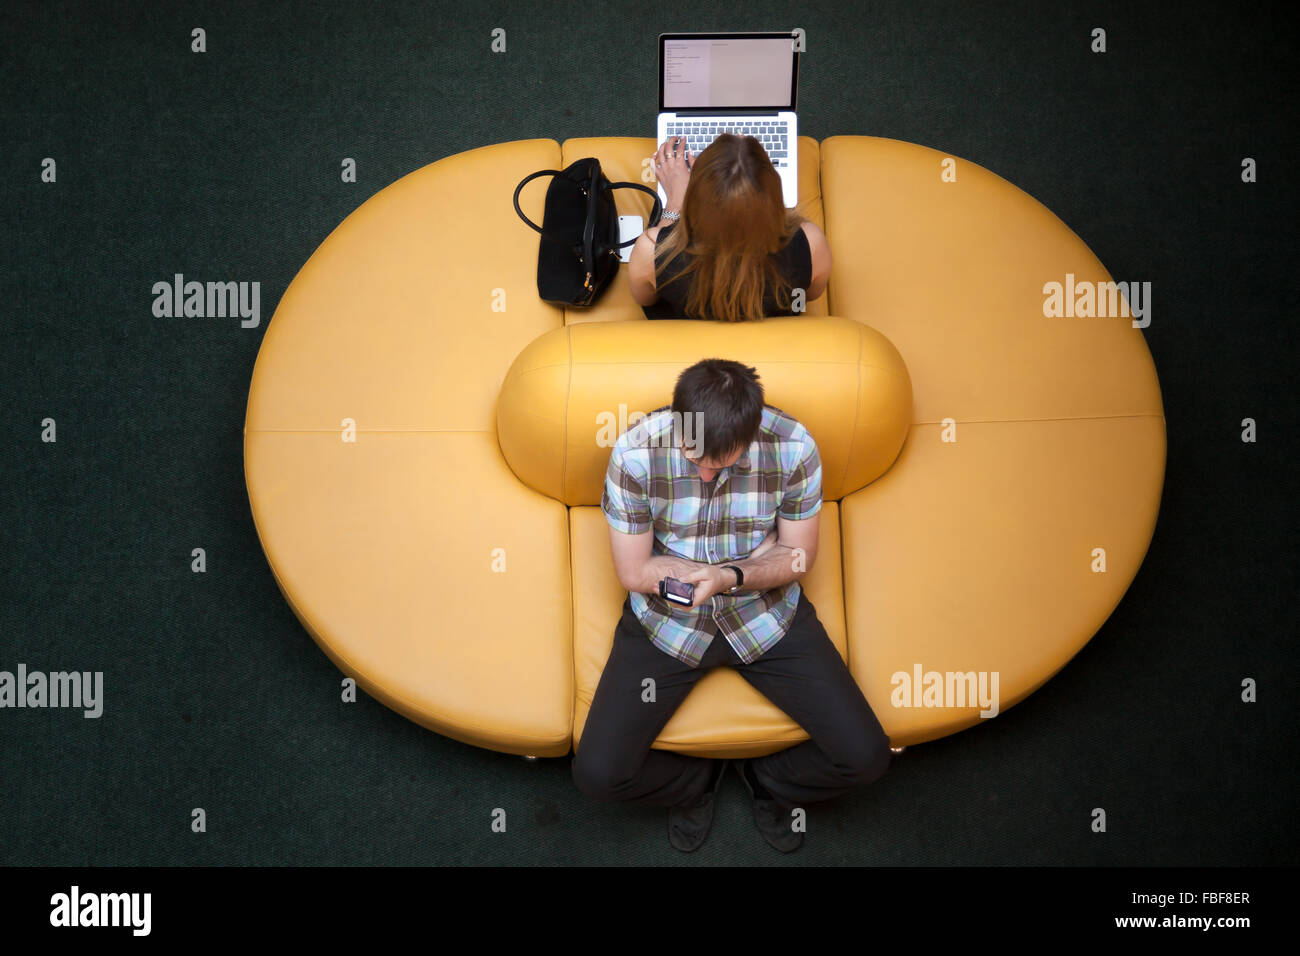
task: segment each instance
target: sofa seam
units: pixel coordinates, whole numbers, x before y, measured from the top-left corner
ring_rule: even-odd
[[[564,327],[568,361],[566,384],[561,483],[562,496],[560,502],[565,510],[566,543],[570,568],[569,597],[570,604],[569,661],[572,668],[571,687],[574,693],[569,694],[569,717],[568,721],[570,750],[574,750],[573,733],[576,717],[576,692],[578,685],[578,663],[577,644],[578,626],[575,587],[577,571],[574,562],[572,507],[567,502],[567,464],[569,421],[571,413],[573,362],[572,334],[567,321]]]
[[[845,667],[851,667],[852,661],[851,643],[849,633],[847,608],[848,598],[848,580],[846,568],[845,531],[845,509],[839,506],[843,498],[836,501],[839,542],[839,558],[841,583],[840,604],[840,611],[843,617],[843,629],[845,644]]]
[[[1034,423],[1060,421],[1097,421],[1127,418],[1154,418],[1165,420],[1165,415],[1161,413],[1147,412],[1134,412],[1103,415],[1088,415],[1024,418],[986,419],[974,420],[953,419],[956,424],[991,424]],[[908,426],[931,425],[942,425],[944,420],[936,421],[913,422]]]
[[[976,419],[953,419],[958,424],[976,424],[1031,423],[1058,421],[1095,421],[1124,418],[1156,418],[1167,421],[1165,414],[1153,412],[1132,412],[1101,415],[1084,415],[1026,418]],[[495,430],[481,429],[441,429],[433,428],[419,429],[403,428],[391,429],[357,428],[356,434],[498,434]],[[300,429],[290,428],[284,429],[251,427],[244,430],[246,434],[337,434],[336,428]],[[935,421],[914,421],[909,423],[909,427],[924,425],[943,425],[943,420]]]
[[[854,363],[850,360],[830,359],[821,360],[810,359],[776,359],[764,364],[815,365],[819,366],[840,365],[850,365]],[[615,359],[608,361],[587,361],[583,363],[585,367],[600,366],[627,365],[627,359],[619,360]],[[675,360],[666,359],[661,361],[641,360],[637,364],[667,366],[675,366],[681,363]],[[891,366],[858,362],[866,367],[873,368],[897,374]],[[828,315],[811,317],[815,319],[836,318]],[[766,319],[761,319],[756,322],[769,321]],[[869,327],[862,323],[857,323],[863,327]],[[859,357],[861,353],[861,342],[860,344]]]
[[[858,340],[859,344],[857,371],[857,386],[855,390],[855,413],[853,427],[850,433],[850,441],[840,484],[841,489],[846,486],[857,435],[862,403],[862,355],[863,333],[859,328]]]

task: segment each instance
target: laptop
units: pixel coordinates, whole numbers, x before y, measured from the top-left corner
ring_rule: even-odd
[[[659,106],[656,147],[673,136],[684,136],[693,156],[703,151],[719,134],[727,132],[754,136],[764,145],[781,179],[785,206],[792,209],[798,203],[797,132],[796,104],[799,54],[794,33],[682,33],[659,35]],[[665,203],[668,197],[660,185],[659,195]]]

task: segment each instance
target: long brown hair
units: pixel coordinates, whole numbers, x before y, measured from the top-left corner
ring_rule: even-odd
[[[770,257],[792,239],[806,218],[785,207],[780,178],[761,144],[753,137],[722,133],[693,161],[679,220],[656,247],[656,286],[666,266],[685,251],[694,257],[671,281],[689,282],[684,311],[691,315],[722,321],[737,321],[762,318],[765,292],[770,289],[783,310],[791,306],[790,282]]]

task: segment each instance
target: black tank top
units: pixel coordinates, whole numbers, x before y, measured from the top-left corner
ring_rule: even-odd
[[[672,318],[699,318],[699,316],[685,314],[685,304],[691,276],[678,279],[678,274],[694,257],[688,252],[682,252],[664,271],[657,281],[659,300],[654,305],[642,307],[647,319]],[[784,248],[771,255],[777,266],[793,287],[808,289],[812,280],[811,252],[805,231],[800,227]],[[764,295],[764,316],[795,315],[788,307],[782,308],[777,302],[774,290],[769,289]],[[676,223],[672,221],[661,228],[656,239],[656,245],[674,227]]]

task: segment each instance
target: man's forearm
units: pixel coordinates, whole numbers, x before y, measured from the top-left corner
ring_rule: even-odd
[[[650,558],[643,564],[635,581],[636,587],[629,587],[628,591],[657,595],[659,581],[666,577],[681,579],[692,571],[710,566],[709,565],[674,555],[657,555]],[[744,561],[719,562],[739,566],[746,577],[744,590],[763,590],[781,585],[792,578],[764,585],[762,581],[773,573],[762,566],[762,559],[778,548],[776,544],[777,532],[773,529]],[[789,557],[778,561],[773,565],[778,568],[794,564],[794,550],[785,547],[781,552]],[[760,586],[751,585],[751,574],[755,575]],[[732,572],[726,570],[727,577],[733,577]]]
[[[660,555],[649,558],[640,568],[636,580],[627,582],[629,592],[658,595],[659,591],[658,582],[666,577],[672,577],[680,580],[692,571],[709,566],[708,565],[673,555]]]
[[[739,561],[725,562],[739,568],[744,576],[742,591],[764,591],[785,585],[804,576],[807,570],[805,554],[800,550],[777,544],[765,553]],[[734,578],[733,572],[724,570],[724,574]]]

